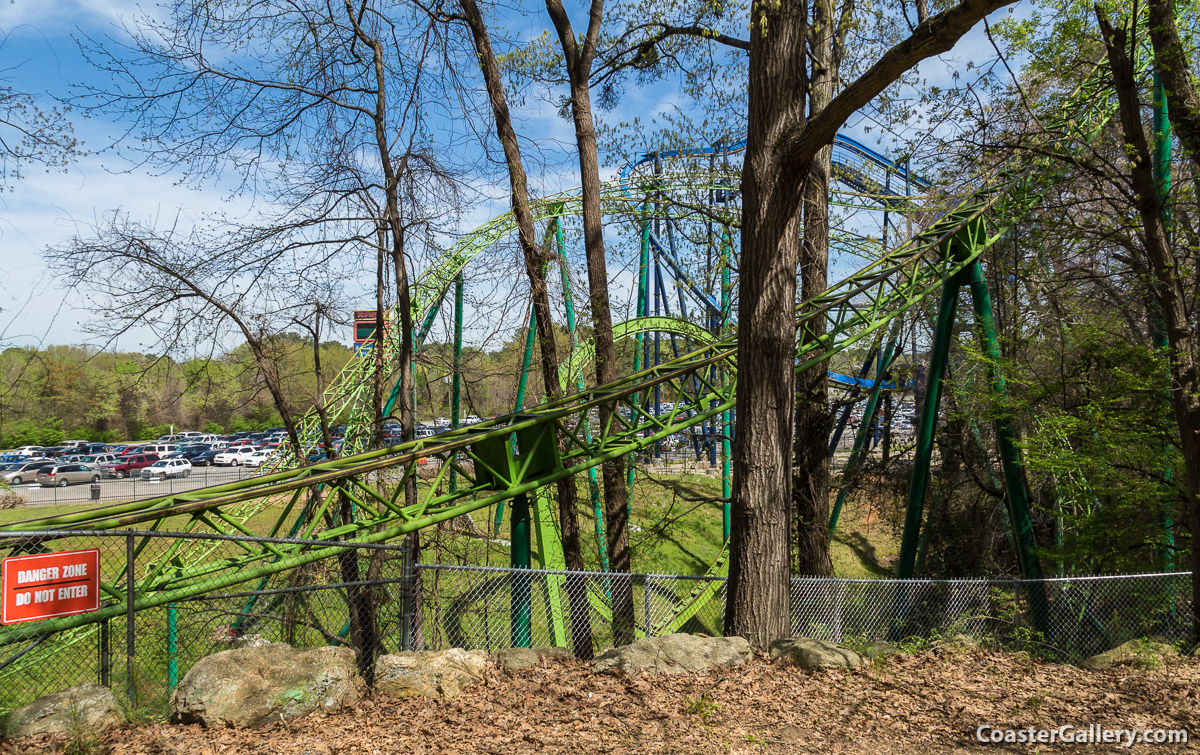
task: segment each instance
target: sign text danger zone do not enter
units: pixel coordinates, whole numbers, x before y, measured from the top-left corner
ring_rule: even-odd
[[[2,582],[3,600],[0,612],[0,623],[9,624],[94,611],[99,609],[99,549],[90,549],[68,552],[41,554],[4,558],[2,566]]]

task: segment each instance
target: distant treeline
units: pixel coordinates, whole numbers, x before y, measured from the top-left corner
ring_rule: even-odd
[[[237,432],[281,425],[281,419],[247,346],[241,345],[221,355],[184,361],[138,353],[102,351],[91,346],[52,346],[39,349],[11,347],[0,353],[0,449],[30,444],[53,445],[68,438],[105,442],[154,439],[171,431]],[[487,416],[513,411],[526,336],[522,330],[493,352],[473,347],[463,348],[461,414]],[[298,416],[308,412],[318,398],[312,340],[289,332],[268,343],[274,367],[280,374],[288,406]],[[417,356],[416,406],[419,420],[449,417],[453,350],[449,344],[428,343]],[[320,344],[323,381],[327,389],[352,357],[350,347],[328,340]],[[524,405],[537,404],[544,392],[537,367],[530,369]],[[566,333],[560,335],[564,355],[570,349]]]

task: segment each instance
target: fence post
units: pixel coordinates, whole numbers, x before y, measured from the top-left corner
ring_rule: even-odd
[[[168,695],[176,690],[178,682],[177,637],[177,604],[169,603],[167,609],[168,629],[167,644],[168,668]]]
[[[99,661],[100,684],[106,687],[110,686],[110,627],[109,620],[105,619],[100,624],[99,651],[100,656]]]
[[[127,584],[126,597],[126,663],[127,669],[126,692],[132,708],[136,703],[136,693],[134,679],[133,663],[135,652],[135,612],[134,608],[135,594],[135,549],[133,531],[128,529],[126,537],[126,580]]]
[[[405,650],[413,650],[413,611],[415,566],[412,556],[412,548],[408,547],[412,535],[405,535],[405,546],[403,550],[403,569],[402,586],[401,647]]]
[[[650,608],[651,610],[651,588],[652,576],[649,574],[645,574],[643,582],[643,614],[644,634],[647,638],[651,636],[652,626]]]

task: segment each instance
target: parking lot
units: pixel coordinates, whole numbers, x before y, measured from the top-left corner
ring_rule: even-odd
[[[252,477],[257,470],[240,466],[236,467],[203,467],[193,468],[189,477],[163,480],[143,480],[135,473],[134,478],[120,479],[101,480],[99,501],[127,501],[186,491]],[[42,487],[35,483],[26,483],[12,487],[13,491],[25,497],[29,506],[38,506],[86,503],[96,500],[91,497],[91,486],[87,484],[76,484],[65,487]]]

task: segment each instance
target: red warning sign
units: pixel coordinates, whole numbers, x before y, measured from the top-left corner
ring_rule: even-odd
[[[3,560],[2,569],[3,602],[0,611],[0,623],[9,624],[94,611],[99,609],[99,549],[11,557]]]

